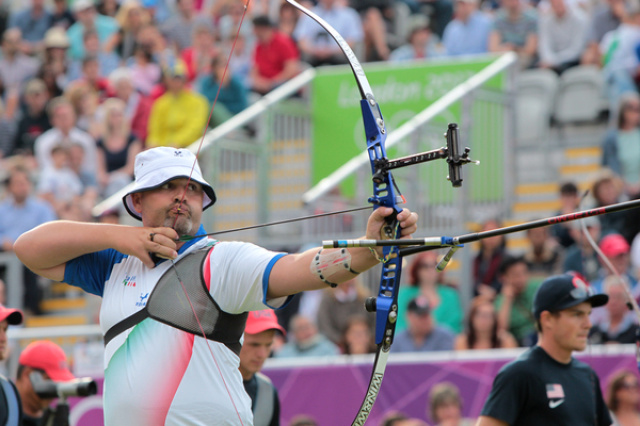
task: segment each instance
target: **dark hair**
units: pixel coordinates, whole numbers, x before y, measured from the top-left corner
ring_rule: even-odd
[[[574,195],[574,196],[578,194],[578,188],[575,183],[571,182],[564,182],[560,187],[560,195]]]
[[[640,100],[640,95],[636,92],[626,92],[620,96],[619,101],[619,109],[617,127],[618,129],[622,128],[625,123],[624,111],[630,103],[637,102]]]
[[[15,165],[17,166],[12,167],[5,181],[5,185],[8,186],[11,184],[11,181],[15,175],[20,174],[24,174],[31,183],[31,174],[29,170],[26,166],[20,165]]]
[[[221,65],[226,65],[226,57],[227,56],[222,53],[218,53],[211,58],[211,62],[210,64],[212,68],[212,69],[217,67]]]
[[[536,329],[538,333],[542,333],[542,331],[541,318],[539,317],[535,319],[535,329]],[[546,311],[548,312],[553,316],[557,318],[560,315],[558,311]]]
[[[437,254],[434,252],[424,252],[417,255],[414,259],[409,268],[408,276],[409,278],[409,284],[416,286],[420,284],[419,279],[419,271],[424,260],[425,259],[435,255],[437,259]]]
[[[454,403],[462,410],[462,400],[460,396],[459,390],[454,384],[447,382],[444,382],[434,385],[429,394],[429,410],[430,416],[435,423],[440,423],[440,419],[436,416],[435,412],[439,407],[447,404]]]
[[[19,379],[26,368],[30,368],[35,372],[41,373],[42,374],[46,374],[44,370],[32,367],[27,366],[22,364],[19,364],[17,370],[16,377]]]
[[[466,323],[467,331],[467,349],[472,349],[477,340],[477,336],[476,331],[473,325],[473,320],[481,306],[485,304],[491,305],[493,308],[493,304],[490,300],[483,297],[477,297],[471,301],[471,308],[468,314]],[[494,309],[493,319],[494,323],[491,332],[491,348],[499,348],[500,344],[498,336],[498,325],[497,314]]]
[[[135,47],[134,48],[134,54],[141,53],[143,54],[146,61],[149,62],[154,62],[152,48],[149,44],[143,43],[136,43]]]
[[[520,256],[514,256],[508,255],[503,258],[499,268],[499,274],[504,275],[510,269],[514,266],[520,263],[527,265],[526,261],[525,261],[524,257]]]
[[[359,323],[366,326],[370,333],[370,344],[368,349],[368,353],[376,353],[376,347],[375,342],[373,336],[373,330],[371,330],[371,326],[365,315],[361,314],[354,314],[349,317],[342,331],[340,339],[338,345],[342,353],[347,355],[351,354],[346,337],[347,331],[354,325]]]
[[[615,413],[618,409],[618,401],[616,397],[616,393],[622,388],[623,388],[624,380],[630,376],[638,380],[638,377],[631,371],[626,369],[622,369],[615,372],[610,378],[607,385],[606,392],[606,403],[609,409],[610,410]]]
[[[269,28],[274,26],[270,19],[267,15],[261,15],[255,17],[252,22],[253,22],[254,27],[269,27]]]

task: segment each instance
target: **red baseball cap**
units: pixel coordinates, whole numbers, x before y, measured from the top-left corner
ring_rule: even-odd
[[[43,370],[48,375],[51,380],[58,382],[70,381],[76,378],[71,372],[68,367],[66,355],[61,347],[51,341],[45,340],[41,340],[30,343],[22,352],[19,358],[19,364],[33,368]]]
[[[614,257],[620,254],[629,253],[630,247],[627,241],[622,235],[618,234],[609,234],[602,238],[600,242],[599,246],[603,253],[608,257]]]
[[[0,321],[7,320],[8,324],[13,325],[18,325],[22,323],[23,319],[23,315],[21,311],[17,309],[13,309],[7,308],[0,304]]]
[[[254,311],[249,312],[245,328],[245,333],[252,334],[257,334],[264,331],[274,329],[279,331],[286,335],[284,328],[278,323],[277,318],[274,311],[270,309],[266,309],[268,310]]]

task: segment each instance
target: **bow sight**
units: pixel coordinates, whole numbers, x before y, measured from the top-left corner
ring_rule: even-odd
[[[462,165],[469,163],[479,164],[479,161],[469,159],[470,148],[466,146],[460,155],[458,131],[458,125],[455,123],[449,123],[447,131],[444,135],[447,145],[438,149],[415,154],[390,160],[385,158],[374,160],[375,169],[372,179],[377,185],[384,181],[384,179],[390,170],[439,159],[446,159],[449,166],[449,174],[446,179],[452,182],[453,187],[460,187],[463,181],[462,174]]]

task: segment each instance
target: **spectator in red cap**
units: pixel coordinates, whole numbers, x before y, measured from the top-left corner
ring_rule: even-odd
[[[285,330],[279,325],[274,310],[250,311],[247,320],[244,335],[244,340],[240,354],[240,362],[239,369],[242,375],[245,389],[252,401],[252,410],[254,417],[254,426],[275,426],[279,425],[280,404],[277,392],[270,379],[260,372],[266,359],[270,356],[273,343],[277,330],[286,335]]]
[[[20,406],[20,400],[18,397],[18,392],[14,384],[5,377],[0,374],[0,425],[6,425],[13,424],[9,421],[16,421],[20,424],[21,415]],[[16,309],[9,309],[0,304],[0,361],[6,359],[8,351],[8,345],[7,330],[9,325],[17,325],[21,324],[23,320],[23,316],[22,312]]]
[[[13,309],[7,308],[0,304],[0,361],[6,359],[7,354],[8,350],[8,345],[7,330],[9,325],[18,325],[22,323],[23,319],[23,315],[21,311],[17,309]],[[0,422],[1,425],[5,423]]]
[[[599,246],[603,254],[607,257],[618,273],[626,277],[633,293],[637,298],[637,281],[630,267],[630,246],[624,237],[619,234],[610,234],[603,237],[599,242]],[[600,270],[600,278],[592,282],[593,289],[599,293],[604,293],[603,283],[607,276],[614,275],[606,265],[602,264]]]
[[[68,368],[66,355],[62,348],[51,341],[42,340],[30,343],[23,351],[20,356],[16,382],[16,386],[22,402],[23,418],[23,425],[40,425],[41,419],[46,418],[49,406],[53,400],[40,398],[36,393],[30,379],[30,375],[34,372],[40,373],[45,380],[51,380],[55,382],[63,382],[73,380],[74,376]]]

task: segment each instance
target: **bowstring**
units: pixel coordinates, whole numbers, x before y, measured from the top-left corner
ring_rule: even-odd
[[[232,44],[219,86],[215,97],[199,144],[196,152],[187,183],[185,187],[177,209],[177,213],[173,222],[172,228],[175,229],[176,224],[181,211],[181,207],[185,199],[198,159],[212,116],[217,101],[228,70],[230,62],[238,40],[243,22],[247,12],[250,0],[247,0],[244,5],[244,9],[237,30],[234,40]],[[238,418],[241,425],[243,424],[239,411],[229,389],[221,369],[214,354],[203,327],[184,284],[175,265],[175,260],[172,260],[172,265],[197,323],[200,331],[210,353]]]

